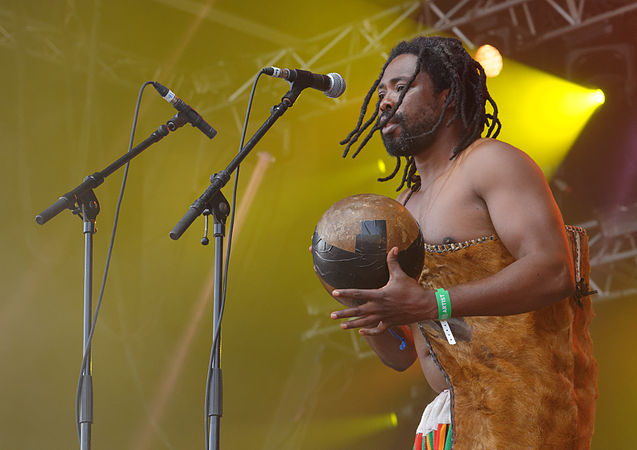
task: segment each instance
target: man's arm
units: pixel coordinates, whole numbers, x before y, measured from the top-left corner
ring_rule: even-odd
[[[469,283],[458,287],[456,307],[462,316],[483,315],[506,315],[531,311],[551,304],[572,294],[575,290],[572,259],[562,216],[540,168],[522,151],[498,141],[491,141],[490,145],[484,145],[481,151],[469,155],[467,162],[475,170],[474,189],[487,205],[490,217],[497,234],[516,261],[507,267],[482,282]]]
[[[403,371],[409,368],[417,358],[412,335],[408,326],[393,326],[392,331],[397,334],[393,336],[389,330],[379,334],[365,337],[370,347],[374,350],[385,365],[397,371]],[[401,343],[400,338],[404,339],[404,349],[400,349]]]
[[[464,164],[471,169],[469,183],[476,195],[484,201],[494,228],[499,237],[516,260],[501,271],[485,279],[449,288],[453,316],[504,315],[523,313],[549,305],[571,294],[574,289],[573,271],[571,258],[562,218],[542,173],[535,163],[521,151],[498,141],[492,141],[481,146],[466,157]],[[332,313],[332,319],[357,317],[343,324],[343,328],[359,328],[362,335],[376,335],[390,326],[407,324],[438,317],[437,304],[433,291],[422,289],[418,283],[404,274],[395,260],[395,250],[388,254],[390,280],[385,287],[375,290],[337,290],[332,294],[336,297],[348,297],[358,300],[368,300],[364,305]]]

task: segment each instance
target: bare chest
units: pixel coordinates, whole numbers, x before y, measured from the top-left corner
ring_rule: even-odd
[[[460,242],[494,234],[494,228],[490,218],[486,203],[473,190],[460,180],[451,178],[440,182],[431,184],[421,191],[413,193],[406,206],[417,220],[421,228],[426,243],[434,244]]]

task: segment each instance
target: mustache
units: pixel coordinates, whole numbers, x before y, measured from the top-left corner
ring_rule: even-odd
[[[376,125],[381,128],[387,124],[390,120],[397,123],[402,123],[404,119],[403,115],[400,113],[391,110],[378,116]]]

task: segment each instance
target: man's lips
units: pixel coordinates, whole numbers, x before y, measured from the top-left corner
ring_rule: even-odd
[[[383,134],[388,134],[393,132],[399,125],[399,123],[390,121],[383,126],[382,131]]]

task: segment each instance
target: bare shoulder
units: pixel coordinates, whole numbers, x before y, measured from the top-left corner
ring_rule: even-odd
[[[515,165],[528,166],[539,169],[536,163],[523,151],[516,147],[505,142],[494,139],[482,139],[468,150],[465,159],[468,164],[479,166],[493,166],[497,168],[501,165],[507,165],[511,164]]]
[[[507,143],[493,139],[483,139],[472,148],[464,155],[463,166],[472,182],[484,187],[495,183],[501,185],[511,184],[517,186],[532,184],[546,185],[546,180],[539,166],[523,151]]]
[[[554,248],[567,249],[562,216],[549,188],[547,180],[538,165],[523,151],[503,142],[490,139],[479,143],[465,156],[462,172],[468,178],[474,192],[485,204],[494,229],[510,252],[517,258],[539,249]]]

